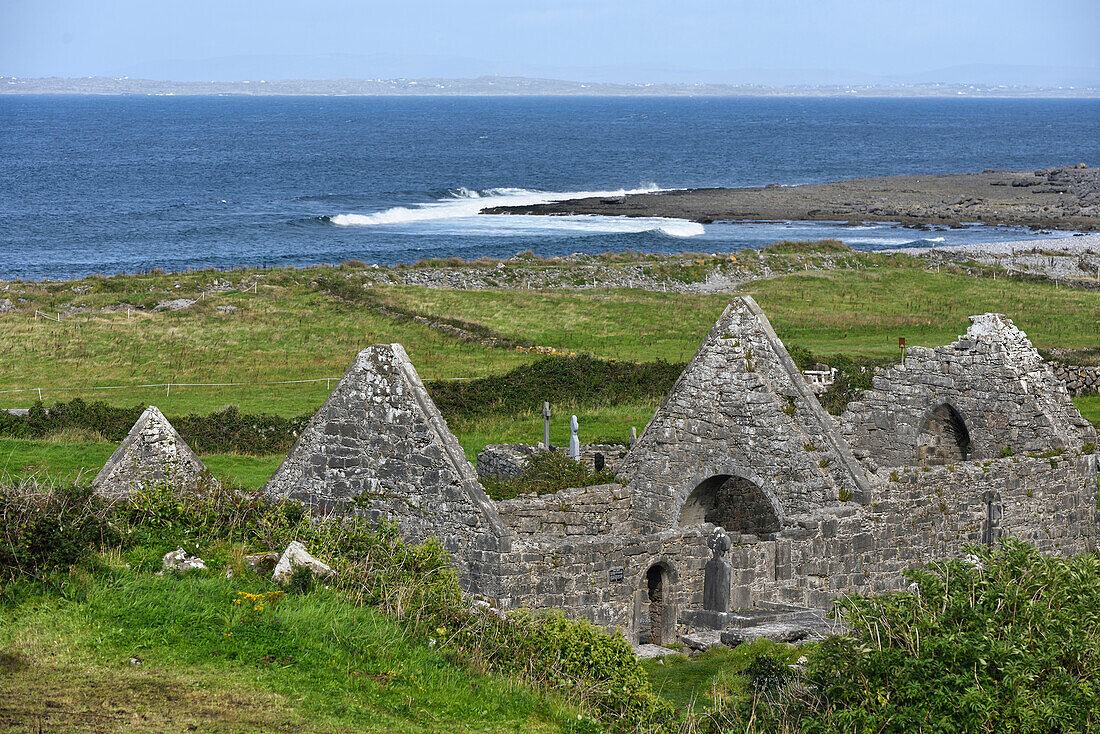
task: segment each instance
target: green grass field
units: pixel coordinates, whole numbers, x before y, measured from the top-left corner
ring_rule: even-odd
[[[322,587],[305,594],[290,594],[260,611],[233,603],[238,591],[264,593],[271,584],[228,581],[213,574],[164,577],[131,572],[117,555],[109,574],[72,573],[65,593],[26,597],[0,607],[0,730],[16,732],[121,732],[125,731],[257,733],[265,732],[562,732],[576,730],[582,711],[513,678],[477,674],[375,608],[351,605],[343,592]]]
[[[461,379],[501,374],[540,355],[460,340],[417,321],[383,315],[361,304],[339,301],[316,285],[319,278],[344,278],[358,289],[358,272],[350,268],[313,268],[88,278],[70,283],[10,283],[11,297],[22,300],[16,311],[0,314],[0,406],[25,408],[40,397],[48,404],[78,397],[120,405],[155,404],[168,414],[207,413],[235,403],[245,412],[297,416],[318,409],[334,381],[271,385],[263,383],[340,377],[358,350],[377,342],[402,342],[424,380]],[[965,331],[968,315],[990,311],[1006,312],[1040,348],[1094,348],[1100,346],[1100,293],[1002,277],[997,280],[923,269],[913,258],[860,253],[857,268],[799,272],[750,283],[744,289],[758,300],[781,338],[824,356],[846,354],[870,359],[896,357],[898,336],[912,345],[943,345]],[[658,293],[634,289],[569,291],[505,290],[464,291],[393,286],[371,288],[372,295],[392,308],[471,322],[517,341],[614,360],[683,362],[689,359],[730,298],[726,295]],[[641,430],[657,406],[656,398],[615,405],[568,401],[555,405],[551,440],[565,443],[571,413],[580,418],[582,440],[626,438],[632,425]],[[110,453],[108,445],[0,441],[0,471],[27,473],[27,466],[68,477],[83,469],[94,473]],[[515,413],[470,419],[451,417],[451,426],[471,459],[485,443],[540,440],[542,418],[528,406],[517,406]],[[215,473],[250,487],[260,486],[282,457],[204,456]],[[197,296],[217,278],[227,278],[238,290],[213,294],[183,311],[149,310],[163,299]],[[1090,419],[1100,422],[1100,402],[1092,396],[1077,403]],[[60,323],[35,317],[34,310],[63,315]],[[190,386],[186,383],[246,383],[238,386]],[[121,304],[145,307],[129,314]],[[255,291],[238,289],[258,281]]]

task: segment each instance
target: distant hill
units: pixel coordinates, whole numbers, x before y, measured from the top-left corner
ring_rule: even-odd
[[[49,78],[0,77],[0,94],[171,95],[256,95],[399,96],[517,96],[521,95],[574,96],[701,96],[720,97],[745,96],[822,97],[953,97],[1086,98],[1100,98],[1100,83],[1082,86],[1013,85],[985,83],[977,84],[954,82],[931,83],[880,82],[861,84],[779,85],[696,83],[590,83],[540,78],[493,76],[470,78],[285,79],[279,80],[254,79],[237,81],[163,81],[125,77]]]

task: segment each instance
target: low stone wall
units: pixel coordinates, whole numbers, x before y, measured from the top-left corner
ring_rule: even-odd
[[[1100,366],[1080,366],[1051,363],[1052,370],[1056,376],[1066,384],[1067,389],[1072,396],[1077,397],[1088,395],[1100,394]]]
[[[707,540],[714,530],[709,525],[685,530],[670,531],[646,536],[608,536],[543,543],[517,543],[501,562],[501,586],[509,596],[501,601],[505,608],[560,608],[575,617],[588,619],[606,628],[621,627],[633,636],[639,606],[644,606],[647,589],[647,571],[656,565],[668,570],[669,584],[666,602],[670,615],[669,633],[674,635],[676,612],[702,604],[703,568],[710,556]]]
[[[542,451],[541,443],[536,446],[524,444],[489,444],[477,455],[477,474],[479,478],[513,479],[522,476],[526,461],[529,457]],[[579,460],[584,462],[590,470],[595,471],[597,454],[602,454],[604,458],[604,469],[615,472],[628,451],[626,446],[615,444],[589,444],[580,446]],[[553,450],[560,453],[567,453],[567,447],[554,446]]]
[[[513,479],[522,476],[527,458],[538,452],[537,448],[529,445],[521,444],[486,445],[477,455],[476,468],[478,478],[483,479],[489,477],[501,480]]]
[[[851,505],[828,509],[813,517],[800,518],[773,541],[736,544],[729,554],[734,570],[733,606],[748,607],[765,601],[827,608],[840,593],[880,593],[907,585],[900,573],[933,560],[964,556],[964,546],[1005,535],[1033,544],[1045,553],[1066,554],[1086,552],[1096,540],[1097,457],[1074,454],[1051,459],[1020,457],[945,466],[924,470],[917,468],[878,473],[873,503],[862,508]]]
[[[630,492],[620,485],[610,484],[564,490],[557,493],[525,497],[498,502],[497,507],[503,522],[519,539],[529,540],[630,533]]]

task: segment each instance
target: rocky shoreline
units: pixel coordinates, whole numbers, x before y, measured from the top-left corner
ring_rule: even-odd
[[[869,221],[896,222],[911,226],[956,225],[975,222],[1038,228],[1100,231],[1100,171],[1081,164],[1033,171],[987,170],[981,173],[891,176],[792,186],[769,185],[761,188],[692,189],[576,199],[534,205],[493,207],[482,210],[482,214],[596,215],[681,218],[699,222],[791,220],[859,222]]]

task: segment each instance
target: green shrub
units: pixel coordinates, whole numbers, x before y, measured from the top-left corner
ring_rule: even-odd
[[[839,605],[853,635],[826,639],[810,653],[800,704],[805,708],[801,729],[808,732],[857,731],[895,732],[938,731],[1084,732],[1100,728],[1100,699],[1094,686],[1100,674],[1100,558],[1095,553],[1068,558],[1046,557],[1027,544],[1008,540],[1001,549],[969,548],[977,564],[955,561],[934,563],[927,569],[905,573],[917,586],[917,591],[843,599]]]
[[[485,478],[482,483],[490,497],[497,500],[510,499],[526,493],[544,494],[557,492],[567,488],[585,487],[615,482],[615,475],[609,470],[594,472],[589,469],[586,462],[573,460],[564,453],[553,451],[536,453],[527,459],[523,476],[517,478],[504,480]]]
[[[198,453],[238,453],[256,455],[287,453],[312,416],[289,419],[278,416],[242,414],[236,406],[229,407],[204,416],[193,414],[169,419],[185,441]],[[145,406],[122,408],[99,402],[88,403],[78,397],[67,403],[57,403],[49,408],[37,401],[24,417],[0,411],[0,434],[16,438],[36,438],[72,431],[93,432],[110,441],[122,441],[144,410]]]
[[[63,486],[41,487],[31,482],[0,486],[0,579],[39,578],[51,571],[66,568],[87,559],[94,551],[106,544],[119,542],[118,529],[112,521],[112,509],[110,503],[94,495],[88,486]]]
[[[527,410],[538,413],[545,401],[560,404],[613,405],[663,397],[677,380],[685,365],[659,360],[640,364],[597,359],[586,354],[569,357],[548,356],[516,368],[506,374],[465,381],[431,381],[427,386],[440,411],[449,419],[470,419],[488,415],[512,415]]]

